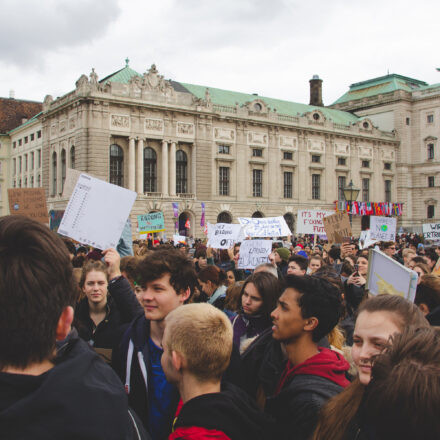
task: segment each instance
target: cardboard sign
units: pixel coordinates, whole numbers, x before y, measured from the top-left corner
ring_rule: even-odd
[[[11,189],[8,189],[8,194],[10,214],[15,215],[15,214],[29,217],[37,221],[47,224],[49,223],[49,218],[47,209],[45,192],[43,188],[15,188]]]
[[[268,257],[272,250],[272,241],[268,240],[244,240],[241,244],[239,253],[240,257],[239,256],[237,268],[242,269],[253,269],[260,264],[268,262]]]
[[[129,190],[92,177],[85,174],[81,174],[66,208],[64,216],[58,229],[58,233],[71,238],[81,243],[103,250],[111,247],[116,248],[137,195],[135,192]]]
[[[338,212],[332,215],[323,218],[323,223],[329,243],[342,243],[344,237],[352,237],[352,232],[348,214],[344,211],[342,212]]]
[[[188,237],[176,234],[174,235],[173,236],[173,242],[175,246],[179,245],[180,244],[186,244],[186,238]]]
[[[440,240],[440,223],[432,223],[430,224],[423,224],[423,235],[426,241],[427,240],[436,240],[434,241]]]
[[[232,224],[222,223],[212,224],[208,223],[207,230],[208,228],[208,246],[217,249],[227,249],[234,245],[234,243],[241,241],[244,237],[242,233],[242,228],[240,224]]]
[[[246,237],[277,237],[288,236],[292,234],[283,216],[278,217],[258,218],[243,218],[239,217],[238,220],[240,224],[243,228],[243,232]]]
[[[145,214],[137,216],[139,232],[141,234],[145,234],[159,232],[165,230],[164,217],[163,212],[155,212],[153,213]]]
[[[334,214],[334,211],[322,210],[299,210],[297,214],[297,225],[296,232],[304,234],[324,234],[325,232],[323,221],[323,218]]]
[[[415,297],[417,285],[418,274],[414,271],[407,268],[380,251],[372,248],[369,252],[369,262],[366,287],[372,295],[385,294],[397,295],[407,299],[413,302]]]
[[[372,240],[370,230],[363,230],[365,231],[361,231],[360,235],[359,242],[360,249],[364,249],[369,247],[370,246],[375,243],[377,243],[377,240]]]
[[[370,216],[370,235],[372,240],[385,241],[395,241],[396,231],[396,224],[397,222],[396,218],[390,217],[374,216]]]
[[[51,210],[49,211],[50,221],[50,229],[56,232],[62,220],[65,211],[63,210]]]

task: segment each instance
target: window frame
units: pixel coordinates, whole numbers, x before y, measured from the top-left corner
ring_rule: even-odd
[[[287,199],[292,199],[293,197],[293,172],[291,171],[284,171],[283,174],[283,180],[284,198]]]
[[[312,200],[319,200],[321,199],[320,190],[320,186],[321,180],[320,182],[321,175],[319,174],[312,174]]]
[[[254,169],[252,170],[252,174],[253,180],[252,178],[253,186],[253,197],[263,197],[263,190],[262,192],[263,186],[263,170],[259,169]]]
[[[219,169],[219,195],[222,196],[229,196],[230,194],[230,167],[220,166]]]

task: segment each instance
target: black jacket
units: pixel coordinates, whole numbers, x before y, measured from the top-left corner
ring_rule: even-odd
[[[128,324],[137,316],[143,314],[143,310],[136,297],[132,291],[129,283],[123,276],[109,283],[108,289],[107,312],[105,319],[96,326],[90,317],[88,299],[85,298],[77,305],[75,313],[75,326],[77,329],[80,337],[96,348],[102,348],[111,349],[120,342],[123,333],[126,329]]]
[[[147,439],[141,423],[137,421],[137,417],[128,407],[127,397],[117,376],[84,341],[78,338],[71,338],[60,351],[53,368],[40,376],[0,373],[0,438],[11,440],[23,440],[27,439],[40,440],[62,439],[68,440],[94,439],[98,440]]]

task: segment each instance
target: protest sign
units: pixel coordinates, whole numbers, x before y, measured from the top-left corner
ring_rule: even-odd
[[[144,234],[152,233],[164,231],[165,229],[163,212],[153,212],[155,213],[150,213],[137,216],[139,233]]]
[[[395,241],[396,231],[396,218],[390,217],[374,216],[370,216],[370,231],[371,239],[381,241]]]
[[[243,218],[239,217],[238,220],[240,224],[243,228],[243,232],[246,237],[276,237],[287,236],[292,234],[283,216],[278,217],[258,218]]]
[[[174,236],[173,234],[173,242],[176,247],[179,244],[186,244],[186,236],[182,236],[182,235],[175,234]]]
[[[366,287],[372,295],[385,294],[390,294],[400,296],[413,302],[415,297],[417,285],[418,274],[414,271],[407,268],[380,251],[374,249],[370,249],[369,254],[369,262]]]
[[[377,240],[375,240],[371,239],[371,235],[370,230],[363,230],[365,231],[361,231],[360,235],[359,242],[360,249],[364,249],[377,242]]]
[[[57,233],[71,238],[81,243],[89,245],[99,249],[116,248],[137,195],[135,192],[129,190],[92,177],[85,174],[81,174],[70,198]]]
[[[43,188],[14,188],[12,189],[8,189],[8,194],[10,214],[16,214],[25,216],[46,224],[50,223],[47,209],[45,192]]]
[[[50,229],[56,232],[57,231],[60,224],[65,211],[63,210],[51,210],[49,211],[50,221]]]
[[[304,234],[324,234],[325,232],[323,222],[323,218],[334,214],[334,211],[322,210],[299,210],[297,214],[297,225],[296,232]]]
[[[440,240],[440,223],[432,223],[430,224],[423,224],[423,235],[426,241],[427,240],[434,240],[436,241]]]
[[[268,257],[272,250],[272,241],[268,240],[244,240],[241,244],[239,253],[238,266],[239,269],[253,269],[260,264],[268,262]]]
[[[352,232],[350,222],[348,214],[344,210],[323,218],[323,223],[329,243],[342,243],[344,237],[352,237]]]
[[[208,246],[218,249],[227,249],[232,246],[237,242],[244,238],[243,234],[241,232],[242,228],[240,224],[232,224],[222,223],[212,224],[208,223]]]

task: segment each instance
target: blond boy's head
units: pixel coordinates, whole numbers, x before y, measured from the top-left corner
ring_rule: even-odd
[[[168,314],[165,320],[166,326],[163,342],[165,353],[171,356],[174,351],[184,359],[184,369],[200,381],[214,381],[219,380],[229,364],[232,348],[233,333],[231,323],[224,313],[211,305],[207,304],[188,304],[177,308]]]

